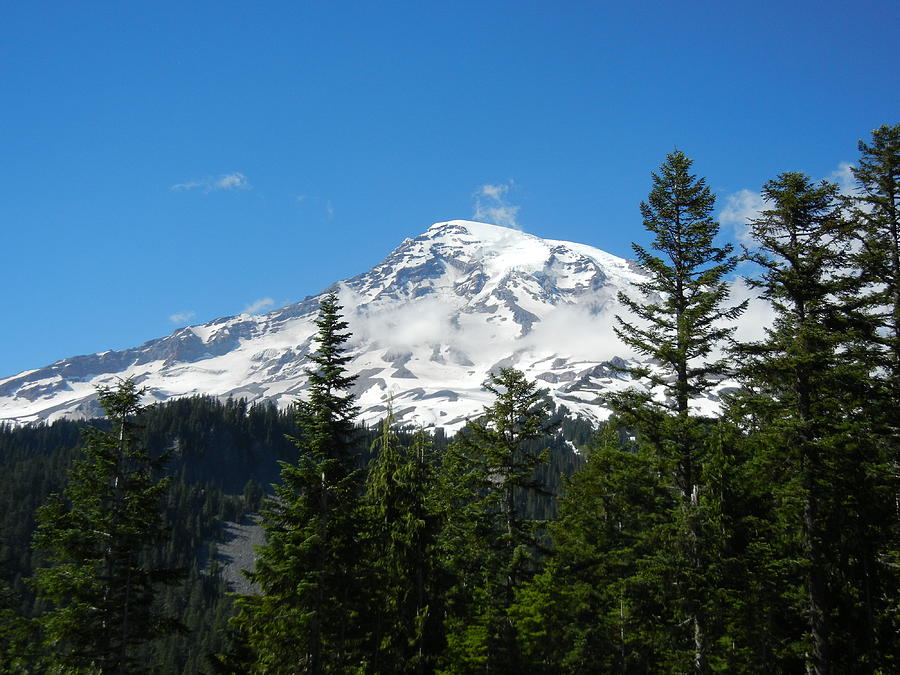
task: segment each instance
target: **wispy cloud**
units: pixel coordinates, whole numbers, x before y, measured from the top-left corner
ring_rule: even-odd
[[[521,228],[517,221],[517,217],[520,207],[509,203],[506,196],[514,182],[510,180],[508,183],[496,185],[488,184],[481,185],[474,194],[474,219],[480,221],[520,230]]]
[[[352,345],[375,345],[396,350],[414,350],[423,346],[452,345],[457,353],[480,363],[496,362],[527,349],[542,350],[548,345],[565,345],[566,356],[587,360],[604,360],[615,356],[634,357],[632,350],[620,343],[614,333],[609,312],[595,313],[595,309],[608,303],[609,298],[599,291],[594,302],[587,301],[576,305],[560,304],[543,315],[540,322],[534,324],[529,334],[515,340],[515,347],[507,340],[497,338],[498,326],[475,319],[460,325],[457,309],[427,294],[400,305],[367,301],[343,283],[339,289],[341,304],[348,309],[347,319],[350,323]]]
[[[748,246],[752,243],[750,235],[749,222],[758,217],[765,206],[765,202],[760,193],[744,189],[726,196],[724,206],[719,215],[719,222],[724,225],[731,225],[739,242]]]
[[[733,226],[735,235],[739,242],[748,246],[752,244],[750,233],[749,222],[759,217],[761,212],[766,208],[765,201],[760,192],[744,189],[725,196],[724,205],[719,214],[720,224]],[[837,184],[842,194],[850,196],[858,195],[858,189],[852,172],[853,166],[850,162],[841,162],[836,169],[829,174],[827,180]]]
[[[197,313],[193,311],[182,311],[172,314],[168,317],[171,322],[177,324],[182,324],[186,323],[192,319]]]
[[[260,298],[246,306],[241,312],[245,314],[254,314],[271,307],[275,304],[273,299],[269,297]]]
[[[170,186],[170,190],[179,191],[184,191],[198,189],[205,193],[217,191],[234,191],[250,189],[252,187],[245,175],[239,172],[235,172],[214,177],[208,177],[200,179],[195,179]]]
[[[838,166],[829,176],[828,180],[837,184],[842,194],[850,196],[859,196],[859,190],[852,172],[853,166],[850,162],[841,162]]]

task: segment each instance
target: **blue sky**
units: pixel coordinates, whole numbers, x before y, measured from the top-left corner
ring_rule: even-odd
[[[900,67],[896,50],[900,5],[896,0],[845,2],[482,2],[4,2],[0,24],[0,217],[3,247],[0,377],[77,354],[130,347],[185,325],[298,300],[376,264],[396,245],[438,221],[480,215],[540,236],[586,243],[626,256],[632,241],[646,242],[637,207],[649,189],[650,173],[675,146],[689,154],[725,208],[741,194],[747,202],[764,182],[789,169],[827,179],[857,157],[856,143],[878,125],[900,123]],[[732,236],[733,207],[722,232]]]

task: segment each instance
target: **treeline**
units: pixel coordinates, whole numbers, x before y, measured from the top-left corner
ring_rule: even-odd
[[[474,673],[735,672],[888,673],[897,671],[900,511],[898,507],[900,384],[900,125],[880,127],[860,147],[855,196],[799,173],[784,173],[763,185],[764,209],[749,225],[753,242],[742,253],[719,241],[712,193],[680,150],[667,155],[640,210],[653,243],[633,248],[648,279],[620,297],[619,337],[649,365],[627,369],[644,386],[603,398],[613,414],[581,456],[567,449],[560,427],[583,436],[584,428],[553,410],[537,386],[516,369],[500,369],[485,381],[493,402],[449,443],[440,435],[396,429],[390,413],[375,434],[358,429],[345,345],[349,335],[334,294],[321,302],[307,398],[297,404],[295,427],[268,435],[291,434],[291,446],[281,448],[280,481],[259,516],[266,536],[249,579],[258,591],[237,596],[225,642],[217,642],[208,667],[192,661],[195,672],[306,673]],[[125,413],[134,385],[125,382],[117,391],[103,391],[112,427],[88,435],[87,463],[76,464],[63,497],[52,498],[39,511],[35,550],[48,558],[32,573],[40,607],[36,622],[17,623],[5,645],[27,645],[13,665],[22,670],[59,667],[95,672],[170,671],[139,656],[184,632],[184,608],[157,601],[180,584],[168,555],[142,567],[101,542],[89,556],[78,555],[74,507],[103,493],[102,505],[131,503],[121,487],[133,481],[135,503],[173,488],[146,478],[154,453],[128,460],[134,473],[120,472],[123,458],[146,447]],[[748,305],[729,300],[730,279],[742,263],[749,265],[748,281],[772,307],[775,319],[756,343],[735,343],[734,329]],[[109,613],[100,636],[119,631],[112,642],[79,632],[85,622],[56,620],[85,610],[72,588],[58,583],[61,569],[76,570]],[[137,607],[107,601],[144,573],[160,577],[142,588],[149,629],[127,639]],[[158,551],[158,510],[147,507],[141,546]],[[703,416],[697,404],[719,391],[723,395],[721,416]],[[254,467],[256,430],[242,441],[242,469]],[[185,475],[200,476],[211,467],[202,456],[182,465]],[[88,512],[106,534],[110,509]],[[30,627],[41,630],[40,642],[21,639]],[[128,542],[138,524],[120,532]],[[248,420],[252,408],[234,412]]]

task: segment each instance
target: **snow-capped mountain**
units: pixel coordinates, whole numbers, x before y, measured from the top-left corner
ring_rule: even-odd
[[[369,422],[381,418],[390,399],[400,421],[456,429],[490,400],[480,386],[493,368],[515,365],[576,414],[602,420],[607,413],[596,404],[599,391],[632,386],[612,365],[630,356],[612,332],[613,315],[621,311],[615,296],[643,277],[635,264],[586,245],[544,239],[500,226],[457,220],[435,224],[417,238],[407,239],[374,269],[325,289],[338,291],[352,334],[349,353],[362,420]],[[0,419],[22,422],[98,415],[95,387],[131,376],[157,400],[196,394],[274,401],[285,406],[303,395],[320,295],[258,316],[243,314],[177,330],[172,334],[131,349],[74,357],[0,380]]]

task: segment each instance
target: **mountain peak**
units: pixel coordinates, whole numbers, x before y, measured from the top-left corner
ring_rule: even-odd
[[[490,247],[507,247],[515,242],[519,242],[532,240],[541,242],[540,238],[517,229],[491,224],[474,221],[460,220],[452,220],[433,224],[424,234],[416,238],[437,241],[441,240],[458,244],[475,244]]]
[[[488,239],[510,233],[518,233],[526,236],[530,236],[518,229],[477,221],[473,221],[461,219],[455,219],[447,221],[437,222],[433,224],[428,228],[427,232],[451,231],[465,231],[476,237]]]

